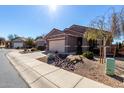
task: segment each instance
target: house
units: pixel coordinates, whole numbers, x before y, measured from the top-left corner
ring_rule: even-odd
[[[71,27],[65,29],[62,31],[58,29],[55,28],[46,35],[45,38],[47,42],[47,46],[48,44],[47,49],[50,51],[57,51],[61,53],[75,53],[84,51],[88,50],[92,48],[95,49],[99,49],[99,47],[102,43],[102,41],[100,40],[89,42],[84,38],[84,34],[88,28],[88,27],[77,25],[74,25],[70,26]]]
[[[0,48],[5,48],[6,46],[6,42],[4,38],[0,37]]]
[[[13,40],[12,40],[11,44],[12,42],[12,48],[25,48],[25,44],[26,38],[22,37],[18,37],[16,38]]]
[[[46,42],[45,39],[41,38],[39,38],[35,40],[36,47],[38,48],[39,47],[46,46]]]
[[[119,54],[124,56],[124,47],[122,47],[118,52]]]
[[[122,46],[124,46],[124,41],[122,41]]]

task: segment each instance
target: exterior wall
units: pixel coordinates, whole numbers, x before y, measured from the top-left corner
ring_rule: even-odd
[[[6,42],[4,41],[0,41],[0,48],[5,48],[6,46]]]
[[[84,38],[82,38],[82,51],[87,51],[89,49],[89,45],[88,41]]]
[[[107,55],[112,53],[112,51],[110,50],[112,50],[111,46],[107,46],[106,49],[106,51]]]
[[[66,37],[65,42],[66,40],[65,45],[65,50],[67,53],[72,52],[76,52],[77,50],[77,38],[73,36],[66,35]]]
[[[37,41],[36,43],[36,47],[43,46],[45,46],[45,41]]]

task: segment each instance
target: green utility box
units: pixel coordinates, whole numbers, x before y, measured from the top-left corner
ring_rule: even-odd
[[[106,61],[106,74],[109,75],[115,75],[115,59],[113,58],[107,58]]]

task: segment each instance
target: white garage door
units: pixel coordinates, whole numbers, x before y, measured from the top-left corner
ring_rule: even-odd
[[[19,48],[23,47],[23,43],[21,42],[16,42],[18,43],[14,43],[14,48],[20,47]]]
[[[55,41],[49,41],[49,50],[52,51],[65,52],[65,40],[59,40]]]

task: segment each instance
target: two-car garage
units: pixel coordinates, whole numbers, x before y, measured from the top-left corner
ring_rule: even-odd
[[[61,52],[65,52],[65,39],[63,40],[50,40],[49,43],[49,51],[57,51],[63,53]]]
[[[24,44],[22,43],[24,42],[14,42],[13,45],[14,48],[22,48]]]

